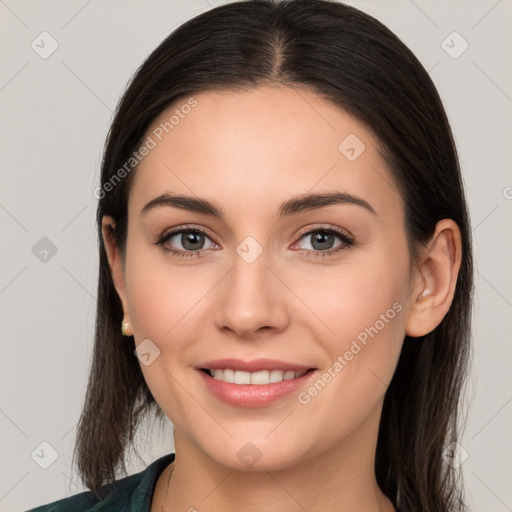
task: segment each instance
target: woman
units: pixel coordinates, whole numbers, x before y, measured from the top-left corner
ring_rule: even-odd
[[[100,265],[95,346],[87,394],[79,425],[76,452],[79,471],[88,491],[33,510],[268,511],[466,511],[460,478],[445,452],[457,446],[459,399],[467,373],[472,293],[471,234],[455,145],[441,100],[425,69],[399,39],[375,19],[349,6],[324,0],[251,0],[219,6],[190,20],[173,32],[140,67],[120,102],[105,146],[100,187],[96,188]],[[175,452],[153,462],[141,473],[115,480],[140,421],[152,413],[173,423]]]

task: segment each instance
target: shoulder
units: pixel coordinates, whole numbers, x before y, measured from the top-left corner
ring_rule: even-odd
[[[156,460],[142,471],[133,475],[128,476],[104,486],[95,493],[87,491],[32,509],[26,512],[114,512],[149,511],[156,482],[162,472],[174,459],[175,453],[164,456]]]

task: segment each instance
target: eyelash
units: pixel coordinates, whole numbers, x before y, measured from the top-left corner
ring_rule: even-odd
[[[307,251],[308,256],[312,255],[315,257],[319,256],[324,257],[330,257],[342,250],[350,248],[354,245],[354,239],[340,230],[331,226],[327,227],[320,226],[313,229],[302,231],[299,238],[301,240],[309,235],[317,232],[337,235],[342,242],[338,247],[323,251],[303,249],[301,251]],[[207,251],[207,249],[192,251],[187,251],[170,249],[163,246],[169,239],[178,234],[185,233],[202,233],[216,243],[208,232],[199,228],[193,228],[189,226],[179,226],[178,228],[170,232],[162,234],[154,244],[160,247],[167,252],[174,256],[187,258],[188,257],[200,257],[202,252]]]

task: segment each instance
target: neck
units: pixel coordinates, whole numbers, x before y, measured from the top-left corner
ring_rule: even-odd
[[[169,488],[165,511],[170,512],[181,510],[221,510],[227,512],[243,510],[247,512],[295,512],[299,510],[316,511],[335,510],[339,512],[395,512],[392,503],[380,490],[377,484],[374,471],[374,462],[376,443],[375,420],[357,427],[355,435],[344,439],[341,443],[309,458],[301,457],[299,462],[283,469],[268,471],[258,471],[255,467],[248,471],[242,471],[219,464],[179,431],[175,431],[175,446],[176,458]],[[379,414],[376,418],[378,427]]]

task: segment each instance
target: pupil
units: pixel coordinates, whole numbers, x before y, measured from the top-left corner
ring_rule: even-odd
[[[190,233],[186,234],[182,234],[182,244],[185,249],[193,250],[197,250],[198,248],[193,246],[194,244],[199,242],[199,246],[202,239],[202,233]]]
[[[313,242],[312,244],[316,251],[317,250],[324,249],[328,249],[332,248],[333,239],[332,241],[333,236],[332,234],[323,232],[317,232],[315,236],[313,236]],[[320,247],[316,248],[315,249],[315,245],[316,241],[320,243]],[[325,242],[330,238],[330,244],[329,241]]]

